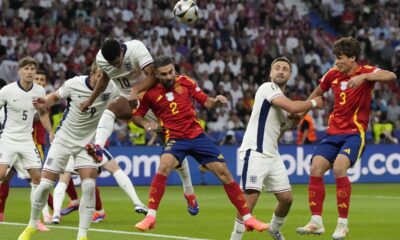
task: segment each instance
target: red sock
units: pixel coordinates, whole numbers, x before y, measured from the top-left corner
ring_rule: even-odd
[[[156,174],[153,179],[150,188],[149,192],[148,207],[150,209],[157,210],[159,206],[161,199],[162,198],[165,191],[167,176],[165,176],[160,174]]]
[[[351,184],[347,176],[339,178],[336,178],[336,186],[337,200],[337,204],[339,216],[341,218],[347,218],[348,216],[349,208],[350,204],[351,188]]]
[[[53,205],[53,197],[51,193],[50,193],[48,197],[48,201],[47,202],[49,206],[51,209],[52,210],[54,210]]]
[[[9,184],[7,183],[1,183],[0,186],[0,213],[4,213],[5,206],[9,191]]]
[[[318,215],[322,216],[323,206],[324,201],[325,197],[325,189],[323,177],[318,177],[310,176],[310,182],[308,187],[309,197],[309,207],[311,211],[312,215]]]
[[[102,210],[103,209],[102,205],[102,201],[101,201],[99,188],[98,188],[96,184],[95,191],[96,200],[95,210],[98,211]]]
[[[78,199],[78,195],[77,193],[72,179],[70,179],[70,180],[67,187],[66,191],[71,200],[76,200]]]
[[[237,209],[239,212],[241,216],[243,216],[250,213],[248,206],[243,193],[238,184],[235,181],[229,184],[224,184],[224,188],[230,200]]]

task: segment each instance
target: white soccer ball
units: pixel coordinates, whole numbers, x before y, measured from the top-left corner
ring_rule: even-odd
[[[188,24],[193,24],[197,19],[199,10],[197,5],[195,1],[193,0],[179,0],[175,5],[173,10],[174,16],[177,20],[177,21]]]

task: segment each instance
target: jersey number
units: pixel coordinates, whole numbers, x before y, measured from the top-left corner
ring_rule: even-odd
[[[26,121],[24,120],[27,120],[27,116],[28,118],[27,113],[28,111],[27,110],[23,110],[22,119],[22,120]]]
[[[346,94],[343,92],[341,92],[340,95],[341,101],[339,103],[340,105],[344,105],[346,102]]]
[[[117,78],[116,80],[118,81],[122,88],[129,88],[131,87],[130,83],[128,79],[123,77],[124,78]]]
[[[96,112],[97,111],[95,107],[91,107],[93,108],[90,108],[90,115],[91,113],[90,118],[92,118]]]
[[[171,109],[172,114],[175,115],[180,112],[178,111],[180,110],[175,109],[177,108],[177,103],[175,102],[171,102],[169,106]]]

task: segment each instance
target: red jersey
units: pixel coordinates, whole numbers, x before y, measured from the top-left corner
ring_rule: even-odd
[[[166,141],[170,138],[180,138],[193,139],[203,132],[200,122],[196,117],[196,113],[192,98],[203,105],[208,97],[197,85],[195,81],[184,75],[176,76],[176,81],[172,89],[167,89],[161,84],[156,85],[145,93],[141,101],[139,107],[133,114],[139,116],[144,116],[150,108],[159,120],[162,127],[163,125]]]
[[[323,91],[327,91],[332,88],[334,99],[334,105],[333,112],[330,114],[327,132],[329,134],[343,134],[362,133],[366,130],[368,125],[371,101],[374,87],[374,82],[370,81],[366,81],[356,88],[348,88],[347,85],[349,80],[353,77],[361,74],[374,72],[379,70],[381,70],[373,66],[366,65],[360,66],[360,64],[352,75],[347,75],[341,72],[336,68],[330,69],[320,80],[320,87]]]

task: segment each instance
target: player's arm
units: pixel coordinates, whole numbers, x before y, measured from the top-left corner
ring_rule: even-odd
[[[286,96],[282,94],[272,99],[271,103],[276,106],[281,108],[290,113],[301,113],[306,112],[313,108],[322,108],[323,104],[322,96],[318,96],[310,100],[304,101],[293,101],[286,97]]]
[[[364,81],[383,82],[395,80],[397,78],[396,74],[390,71],[386,70],[379,70],[369,73],[364,73],[353,77],[349,80],[348,85],[350,87],[357,87],[363,83]]]
[[[155,78],[154,69],[153,63],[151,63],[147,65],[141,70],[145,73],[146,77],[146,78],[141,81],[138,82],[132,87],[131,92],[129,99],[129,102],[132,108],[136,108],[138,104],[139,97],[139,93],[146,91],[152,87],[157,83],[157,79]]]
[[[40,107],[36,110],[38,111],[40,120],[43,126],[49,135],[50,142],[52,142],[54,138],[54,135],[51,122],[50,119],[49,112],[46,107]]]
[[[207,98],[203,105],[205,107],[208,109],[210,109],[221,106],[221,105],[226,104],[228,100],[227,99],[226,97],[221,95],[217,95],[215,98],[211,97],[207,97]]]
[[[102,92],[104,92],[108,85],[110,81],[110,79],[108,75],[103,71],[102,70],[102,75],[99,80],[98,80],[90,97],[81,103],[80,108],[81,111],[84,112],[88,109]]]

